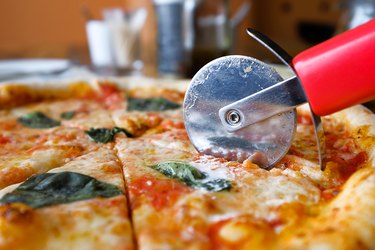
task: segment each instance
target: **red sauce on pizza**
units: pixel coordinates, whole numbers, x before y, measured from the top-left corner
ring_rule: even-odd
[[[112,110],[116,109],[120,109],[123,106],[124,100],[122,92],[114,85],[112,84],[101,84],[100,86],[101,90],[99,99],[108,109]]]
[[[167,131],[171,129],[183,129],[184,127],[184,123],[182,122],[176,122],[169,120],[165,120],[159,125],[163,130]]]
[[[300,115],[302,114],[298,114],[297,119],[297,123],[307,125],[312,125],[313,123],[311,116],[306,114]]]
[[[136,197],[142,195],[146,196],[151,202],[153,206],[156,210],[160,210],[165,207],[173,205],[181,195],[189,192],[190,190],[188,187],[177,181],[172,179],[159,179],[152,176],[144,176],[131,181],[129,187],[129,191],[131,195]],[[132,204],[136,207],[141,204]]]
[[[368,160],[368,156],[367,153],[362,151],[354,156],[353,158],[349,159],[344,159],[339,155],[335,155],[331,156],[329,160],[331,160],[337,163],[338,163],[338,171],[343,182],[345,181],[355,172],[361,167],[362,163],[364,163]]]
[[[341,187],[333,187],[335,188],[325,189],[327,190],[322,190],[321,197],[323,201],[327,201],[331,200],[337,196],[340,192],[341,191]]]
[[[0,144],[5,144],[10,142],[10,138],[6,137],[7,136],[0,135]]]
[[[354,172],[361,168],[363,163],[365,163],[368,159],[367,153],[358,148],[358,147],[349,133],[350,132],[344,132],[340,134],[331,134],[333,133],[326,134],[327,160],[327,161],[331,161],[337,164],[335,171],[337,171],[343,184]]]

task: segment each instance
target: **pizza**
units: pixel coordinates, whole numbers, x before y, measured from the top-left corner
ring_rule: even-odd
[[[306,106],[298,108],[298,124],[289,153],[272,170],[264,170],[249,159],[241,163],[198,153],[191,144],[184,128],[182,106],[185,85],[145,85],[120,82],[99,81],[52,84],[3,84],[0,89],[0,249],[216,249],[375,249],[375,116],[363,106],[356,106],[323,118],[327,148],[327,164],[324,171],[320,170],[311,116]]]

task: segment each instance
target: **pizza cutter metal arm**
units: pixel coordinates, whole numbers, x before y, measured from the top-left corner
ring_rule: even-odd
[[[224,127],[230,132],[232,132],[261,121],[273,116],[293,109],[302,104],[307,102],[307,99],[301,84],[297,76],[295,76],[288,79],[263,90],[225,106],[219,110],[219,115]],[[292,57],[278,45],[265,35],[253,29],[248,28],[247,33],[265,47],[277,57],[294,72],[294,69],[289,65],[292,61]]]
[[[302,86],[297,76],[292,77],[273,86],[226,106],[219,110],[219,115],[223,125],[228,131],[234,131],[266,119],[275,115],[292,110],[298,106],[307,102],[307,99]],[[291,67],[292,57],[276,43],[266,36],[256,30],[248,28],[247,33],[270,51],[294,72],[294,69]],[[311,112],[313,117],[313,122],[316,141],[319,161],[322,170],[325,170],[326,160],[326,152],[324,132],[320,117]]]
[[[319,115],[326,115],[350,106],[364,102],[375,98],[375,86],[373,76],[373,71],[375,64],[375,18],[373,20],[355,29],[344,33],[301,53],[292,59],[283,49],[266,36],[252,29],[248,29],[248,34],[254,38],[273,53],[297,75],[268,88],[230,104],[220,109],[219,114],[222,123],[229,132],[235,131],[278,114],[288,111],[303,103],[309,101],[312,113],[316,139],[318,147],[319,159],[322,170],[325,166],[325,144],[324,133]]]

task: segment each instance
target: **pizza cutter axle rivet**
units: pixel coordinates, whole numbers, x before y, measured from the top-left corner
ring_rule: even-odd
[[[236,126],[240,124],[241,120],[241,116],[239,111],[235,110],[229,110],[229,112],[228,110],[226,114],[225,118],[226,116],[226,121],[229,125],[234,126]]]

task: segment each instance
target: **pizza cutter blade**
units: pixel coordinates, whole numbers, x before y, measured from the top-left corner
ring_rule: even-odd
[[[235,131],[228,130],[223,124],[220,117],[219,110],[225,106],[279,83],[283,79],[272,67],[253,58],[242,56],[227,56],[215,60],[206,65],[194,76],[186,93],[184,104],[184,115],[187,132],[192,142],[199,152],[225,158],[231,160],[242,161],[249,159],[265,168],[271,168],[280,158],[285,155],[290,146],[296,125],[296,111],[292,110],[281,113],[264,120]],[[237,113],[228,113],[228,119],[234,123],[242,118]]]
[[[350,106],[370,100],[375,99],[375,87],[372,70],[375,66],[375,20],[309,49],[292,58],[273,41],[256,31],[249,29],[248,33],[273,53],[297,75],[285,80],[270,66],[251,57],[239,56],[230,56],[219,58],[207,64],[194,76],[186,93],[184,103],[184,112],[185,126],[191,141],[199,152],[242,162],[247,159],[266,169],[272,168],[287,152],[291,144],[296,126],[296,106],[308,102],[312,112],[320,163],[323,171],[325,154],[324,133],[319,116],[329,114]]]

